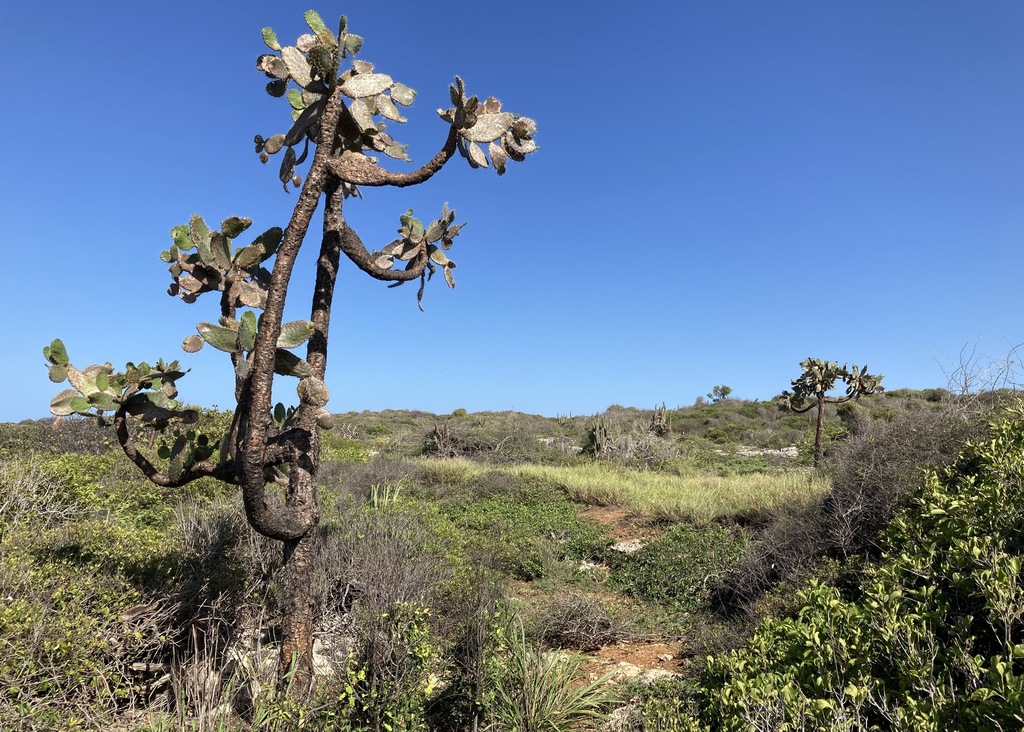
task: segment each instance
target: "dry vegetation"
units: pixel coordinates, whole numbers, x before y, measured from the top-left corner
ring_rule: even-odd
[[[896,392],[829,415],[826,472],[808,467],[813,424],[766,403],[731,400],[660,412],[615,407],[596,417],[547,418],[511,413],[433,415],[410,412],[338,414],[334,433],[326,433],[321,490],[324,510],[317,537],[320,562],[315,584],[318,691],[303,707],[273,693],[280,555],[249,529],[232,490],[211,480],[183,489],[159,489],[136,477],[110,443],[108,431],[73,421],[56,433],[42,422],[0,426],[0,683],[0,728],[20,731],[81,729],[164,730],[392,729],[415,730],[507,729],[536,722],[516,718],[526,706],[550,717],[558,709],[587,728],[615,707],[629,730],[687,729],[708,655],[739,646],[763,617],[792,611],[797,590],[810,580],[843,577],[876,558],[885,527],[920,483],[921,465],[948,463],[996,405],[976,401],[969,407],[941,392]],[[594,686],[582,683],[580,653],[616,658],[616,681]],[[664,678],[651,686],[623,680],[627,659]],[[633,553],[617,550],[618,534],[639,538]],[[765,452],[789,444],[802,448],[796,459]],[[615,527],[587,517],[614,515]]]
[[[688,469],[683,475],[673,472],[643,472],[596,462],[573,466],[523,465],[514,469],[517,476],[539,479],[556,485],[574,499],[584,504],[625,508],[639,520],[704,524],[723,518],[755,517],[788,506],[807,504],[819,500],[829,491],[829,478],[808,468],[781,469],[769,472],[727,475],[710,474]]]

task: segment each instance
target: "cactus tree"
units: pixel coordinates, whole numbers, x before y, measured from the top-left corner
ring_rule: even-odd
[[[52,400],[51,412],[59,418],[74,414],[102,417],[110,414],[122,450],[153,483],[176,487],[207,475],[239,485],[248,522],[257,532],[283,543],[281,675],[294,662],[299,678],[311,679],[313,607],[309,580],[314,567],[313,532],[319,517],[317,490],[321,430],[331,426],[325,375],[332,301],[341,254],[369,276],[395,285],[418,280],[417,302],[421,302],[426,284],[439,268],[452,288],[455,263],[447,256],[461,227],[446,204],[437,220],[424,224],[409,211],[401,215],[397,239],[370,251],[342,215],[344,202],[369,187],[417,185],[429,179],[458,153],[474,168],[494,167],[498,174],[536,149],[534,120],[503,110],[498,99],[469,96],[460,77],[450,88],[451,107],[437,110],[448,129],[442,148],[423,166],[410,172],[392,172],[378,162],[376,155],[409,161],[405,148],[386,132],[386,122],[405,122],[399,109],[412,103],[416,92],[356,58],[363,40],[348,31],[345,17],[333,33],[313,10],[304,15],[311,32],[284,47],[269,27],[261,32],[269,52],[259,56],[256,68],[270,78],[265,91],[286,103],[290,117],[285,132],[254,139],[262,163],[278,157],[280,184],[301,189],[286,228],[272,227],[238,245],[252,221],[232,215],[214,229],[198,214],[171,230],[171,246],[160,255],[172,274],[169,294],[190,303],[209,292],[219,295],[219,318],[201,324],[181,345],[188,354],[208,345],[228,354],[234,373],[236,407],[229,431],[222,435],[202,435],[195,425],[198,415],[178,401],[177,382],[186,373],[177,362],[129,363],[119,372],[108,363],[75,369],[59,339],[44,349],[52,381],[71,385]],[[309,320],[281,322],[293,266],[321,200],[323,225]],[[271,404],[274,374],[296,378],[298,407]],[[140,426],[160,435],[153,449],[137,440]],[[292,352],[305,344],[304,357]]]
[[[817,407],[817,413],[814,448],[814,466],[820,467],[823,456],[823,429],[826,404],[842,403],[881,391],[883,375],[872,375],[868,373],[867,366],[848,368],[846,364],[841,366],[836,362],[829,362],[818,359],[807,358],[799,364],[804,371],[799,378],[791,382],[793,388],[792,392],[786,391],[782,392],[782,401],[788,408],[797,413],[803,413]],[[835,387],[838,380],[846,386],[844,396],[827,396]]]

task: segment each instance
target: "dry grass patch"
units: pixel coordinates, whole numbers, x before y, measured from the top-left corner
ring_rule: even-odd
[[[785,505],[799,504],[819,499],[828,491],[830,484],[827,478],[810,469],[790,470],[771,473],[725,476],[698,473],[683,476],[665,473],[636,471],[596,462],[590,464],[571,466],[524,465],[508,469],[519,476],[539,478],[558,486],[574,499],[592,505],[621,507],[642,518],[656,520],[707,522],[721,517],[758,515]]]
[[[485,472],[483,468],[467,458],[421,458],[419,462],[421,476],[424,481],[446,486],[459,485],[476,479]]]

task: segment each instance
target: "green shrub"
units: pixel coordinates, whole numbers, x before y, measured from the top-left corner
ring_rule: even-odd
[[[68,453],[100,455],[108,452],[117,445],[114,433],[110,425],[100,425],[93,419],[70,417],[65,419],[59,429],[54,429],[52,420],[26,421],[16,424],[0,424],[0,459],[17,459],[36,454],[53,454]]]
[[[693,679],[680,676],[658,680],[650,684],[638,683],[627,686],[621,695],[629,701],[623,729],[632,732],[679,732],[689,728],[693,723],[693,699],[699,689]]]
[[[541,481],[532,481],[528,476],[520,476],[516,481],[504,476],[499,480],[511,490],[492,493],[468,502],[448,503],[441,506],[441,510],[459,529],[468,533],[468,542],[478,556],[491,556],[493,566],[508,574],[523,580],[539,579],[547,574],[554,562],[564,557],[587,558],[600,554],[609,543],[604,533],[579,515],[579,507],[567,499],[564,493]]]
[[[608,584],[634,597],[660,604],[674,612],[688,611],[707,603],[716,577],[740,557],[747,538],[738,527],[715,524],[700,528],[684,524],[679,524],[669,528],[663,536],[632,554],[608,553],[612,571]]]
[[[34,469],[61,486],[60,496],[65,502],[75,503],[101,514],[139,526],[162,527],[173,522],[174,505],[190,498],[210,498],[233,494],[233,489],[226,484],[211,478],[206,478],[184,487],[166,488],[155,485],[143,477],[134,465],[119,451],[111,450],[102,454],[82,454],[68,453],[33,456],[30,462]]]
[[[64,704],[67,710],[94,706],[103,709],[131,698],[132,690],[127,667],[135,640],[118,616],[139,600],[139,593],[124,581],[101,571],[99,567],[56,560],[36,562],[27,554],[8,546],[0,546],[4,557],[0,562],[0,687],[5,688],[6,701],[20,703],[26,709],[52,702]],[[10,720],[0,720],[0,727],[8,729]]]
[[[725,423],[707,430],[706,435],[707,439],[719,444],[732,444],[742,442],[747,431],[745,427],[741,425],[733,423]]]
[[[432,635],[429,623],[430,611],[420,603],[399,601],[362,627],[355,674],[352,717],[357,729],[384,730],[391,732],[427,732],[425,710],[427,698],[434,693],[437,681],[431,674],[440,652],[439,641]]]
[[[325,462],[337,462],[342,463],[351,462],[364,463],[369,461],[372,456],[371,450],[357,440],[338,437],[325,432],[323,438],[321,459]]]
[[[796,616],[765,622],[742,650],[710,660],[700,700],[700,721],[711,730],[829,729],[992,730],[1021,729],[1024,724],[1024,519],[1024,414],[993,424],[986,439],[968,445],[950,468],[931,473],[886,530],[881,543],[881,559],[865,571],[857,584],[844,589],[813,581],[799,594],[800,608]]]

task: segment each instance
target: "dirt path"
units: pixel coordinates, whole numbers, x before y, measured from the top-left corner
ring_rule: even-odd
[[[649,680],[658,676],[677,673],[681,663],[677,657],[679,646],[679,641],[625,640],[604,647],[595,652],[588,654],[591,659],[586,665],[587,672],[594,678],[611,672],[616,680],[626,680],[637,677]],[[584,510],[581,515],[596,524],[605,526],[615,543],[636,542],[642,545],[654,540],[659,534],[657,528],[633,520],[625,509],[617,507],[591,507]]]

